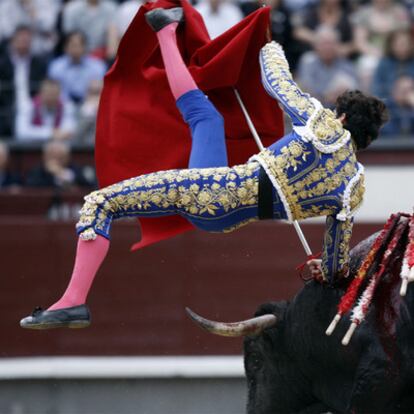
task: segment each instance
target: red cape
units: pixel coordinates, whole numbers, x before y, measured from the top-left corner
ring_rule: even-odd
[[[260,9],[214,40],[210,40],[202,18],[187,1],[161,0],[156,3],[148,3],[141,7],[121,42],[115,63],[105,77],[98,115],[96,142],[96,165],[100,186],[105,186],[132,177],[155,171],[187,167],[191,144],[190,133],[176,106],[168,84],[156,36],[145,22],[144,13],[155,7],[170,7],[183,6],[185,15],[185,25],[178,27],[177,36],[180,49],[186,63],[199,88],[205,92],[225,119],[226,139],[230,165],[242,163],[258,150],[234,94],[233,88],[237,88],[265,146],[269,145],[283,135],[283,116],[275,101],[268,96],[261,84],[258,58],[260,48],[266,43],[269,23],[269,7]],[[186,220],[178,216],[140,219],[142,238],[133,248],[139,248],[193,228]]]

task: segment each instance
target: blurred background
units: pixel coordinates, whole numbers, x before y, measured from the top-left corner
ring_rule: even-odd
[[[2,271],[0,373],[0,414],[196,413],[244,413],[246,386],[243,376],[242,340],[212,337],[193,326],[184,311],[185,305],[212,319],[229,321],[249,318],[261,302],[291,299],[303,284],[294,268],[306,258],[292,228],[284,223],[261,222],[227,235],[204,234],[194,231],[130,254],[129,248],[140,236],[135,220],[118,222],[113,226],[111,250],[98,275],[89,300],[94,324],[87,330],[23,331],[17,323],[37,305],[48,306],[64,291],[71,271],[76,243],[74,226],[84,195],[97,187],[94,165],[94,139],[96,116],[104,74],[113,62],[120,39],[142,3],[136,0],[0,0],[0,234]],[[367,200],[357,216],[352,245],[379,229],[393,211],[412,211],[414,200],[414,0],[264,0],[271,9],[272,37],[283,45],[298,84],[330,108],[342,91],[357,88],[381,97],[388,106],[391,116],[380,137],[360,158],[367,171]],[[200,0],[194,5],[203,16],[211,38],[216,37],[264,3],[244,0]],[[324,223],[318,220],[302,225],[314,251],[321,250]]]

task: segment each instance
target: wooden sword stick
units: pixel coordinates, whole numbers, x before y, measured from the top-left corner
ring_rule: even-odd
[[[257,145],[261,152],[264,148],[263,144],[251,119],[251,118],[243,102],[237,89],[234,89],[235,94],[239,104],[241,108],[250,130]],[[295,229],[303,247],[307,255],[307,256],[311,256],[312,252],[310,247],[302,230],[297,220],[293,220],[293,225]]]

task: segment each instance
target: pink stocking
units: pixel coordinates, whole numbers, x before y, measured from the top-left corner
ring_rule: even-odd
[[[93,282],[95,276],[109,249],[109,240],[103,237],[98,235],[95,240],[86,240],[78,239],[77,251],[74,268],[70,282],[64,294],[59,301],[52,305],[48,310],[53,310],[80,305],[85,303],[89,291]]]
[[[176,34],[176,29],[179,24],[175,22],[168,25],[159,31],[157,33],[166,72],[171,90],[176,100],[185,93],[198,88],[187,68],[183,60],[177,45]]]

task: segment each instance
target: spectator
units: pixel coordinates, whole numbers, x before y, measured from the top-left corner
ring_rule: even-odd
[[[25,26],[22,26],[17,28],[12,38],[6,54],[0,58],[0,135],[5,136],[11,136],[14,132],[14,123],[16,112],[19,108],[29,102],[31,97],[37,93],[41,82],[46,77],[47,62],[40,57],[32,56],[31,51],[32,33],[31,29]]]
[[[357,88],[357,77],[353,66],[351,62],[345,58],[340,56],[339,47],[339,34],[329,27],[322,27],[317,30],[314,41],[315,45],[315,51],[308,52],[302,56],[299,65],[297,75],[297,80],[302,87],[313,96],[320,100],[324,106],[334,106],[337,96],[348,89],[353,89]]]
[[[271,20],[270,24],[272,39],[282,45],[292,70],[296,69],[296,64],[298,57],[298,53],[297,42],[292,42],[292,34],[291,15],[289,11],[285,6],[285,2],[282,0],[264,0],[263,2],[261,1],[247,1],[240,4],[242,10],[244,15],[247,15],[251,13],[264,5],[269,6],[271,10],[270,15]]]
[[[408,29],[410,23],[408,10],[393,0],[374,0],[369,4],[362,7],[353,15],[354,28],[354,34],[356,49],[361,55],[357,63],[357,71],[358,69],[362,89],[366,91],[370,89],[372,81],[373,74],[381,58],[385,51],[386,41],[389,35],[396,30],[403,29]]]
[[[205,0],[194,7],[201,14],[211,39],[215,38],[243,19],[243,15],[241,11],[237,6],[225,0]]]
[[[73,0],[65,5],[63,11],[63,29],[65,33],[69,33],[73,31],[80,31],[85,34],[87,41],[87,46],[88,52],[98,57],[112,60],[113,56],[108,54],[108,29],[115,15],[117,6],[113,1],[107,0]]]
[[[24,25],[31,28],[34,34],[33,45],[33,53],[40,54],[48,53],[52,51],[56,41],[56,31],[55,31],[58,13],[61,6],[61,0],[2,0],[0,3],[0,40],[6,40],[10,38],[19,26]]]
[[[65,45],[65,54],[62,56],[52,61],[49,67],[49,77],[59,82],[61,86],[64,96],[71,99],[74,103],[79,103],[83,101],[87,92],[89,84],[93,80],[99,80],[103,79],[106,69],[106,64],[100,59],[86,55],[86,40],[84,35],[80,32],[73,32],[68,35]]]
[[[330,27],[339,33],[339,40],[338,45],[340,55],[345,56],[349,56],[354,50],[352,27],[348,15],[345,10],[341,0],[321,0],[320,2],[305,9],[305,11],[297,14],[294,23],[295,27],[294,34],[295,38],[304,43],[304,50],[308,50],[314,46],[317,29],[321,26],[325,26]]]
[[[109,26],[108,54],[110,56],[115,56],[118,48],[119,43],[122,37],[126,31],[140,7],[143,1],[139,0],[128,0],[119,5],[113,22]]]
[[[414,1],[412,0],[402,0],[402,4],[406,7],[410,14],[412,21],[414,18]]]
[[[407,75],[414,78],[414,59],[413,36],[409,30],[400,30],[392,33],[388,40],[386,53],[385,57],[381,59],[374,75],[372,86],[372,93],[377,96],[388,101],[391,95],[391,88],[397,78],[403,75]]]
[[[60,86],[58,82],[50,79],[46,79],[42,83],[39,95],[32,100],[31,104],[23,106],[19,112],[17,117],[16,130],[16,138],[21,141],[26,140],[46,140],[50,139],[65,140],[69,140],[73,135],[75,130],[76,124],[73,105],[68,101],[62,100]]]
[[[414,78],[409,76],[404,75],[396,79],[392,86],[392,96],[387,105],[389,111],[390,119],[389,121],[382,130],[382,134],[387,135],[403,135],[412,136],[414,133]]]
[[[8,147],[5,142],[0,141],[0,190],[7,188],[14,188],[22,183],[19,176],[11,171],[9,167],[9,151]]]
[[[76,135],[76,139],[78,142],[91,144],[95,143],[96,121],[100,96],[103,86],[103,82],[99,80],[95,80],[90,83],[87,95],[84,102],[80,108],[79,114],[79,118],[78,129]]]
[[[317,0],[285,0],[285,4],[289,11],[293,13],[295,13],[306,8],[307,7],[315,4],[319,1]]]
[[[51,141],[43,146],[43,160],[42,164],[29,171],[27,177],[27,185],[34,187],[50,187],[66,189],[75,186],[94,186],[93,180],[89,177],[90,167],[81,168],[71,162],[71,151],[68,143],[57,141]]]
[[[362,54],[377,57],[381,57],[385,49],[387,37],[396,30],[401,29],[407,29],[409,26],[409,14],[405,8],[393,0],[372,0],[371,4],[361,7],[354,15],[353,19],[355,27],[355,39],[357,50]]]
[[[128,0],[121,4],[118,8],[115,18],[115,23],[119,33],[120,37],[124,34],[138,11],[143,2],[144,1],[138,0]]]

